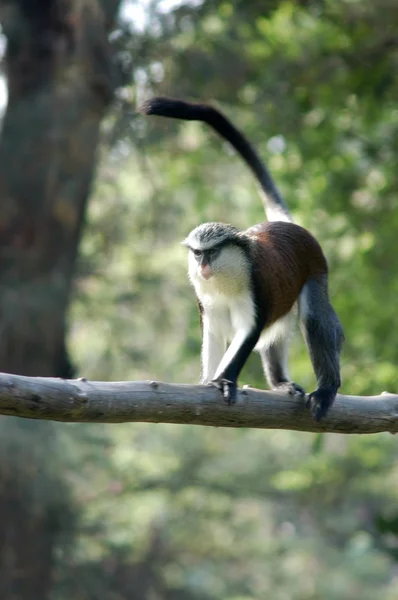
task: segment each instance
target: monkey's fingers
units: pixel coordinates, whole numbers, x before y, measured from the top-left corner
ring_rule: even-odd
[[[237,386],[236,382],[223,378],[218,378],[211,381],[209,385],[213,385],[219,389],[222,393],[225,401],[230,405],[235,403],[237,398]]]
[[[327,388],[321,388],[308,395],[308,399],[306,403],[306,407],[310,409],[313,417],[315,421],[319,422],[322,418],[326,416],[329,410],[335,399],[336,393],[332,391]]]
[[[282,382],[277,385],[274,389],[280,391],[281,391],[290,395],[299,397],[304,398],[305,396],[305,390],[293,382],[286,381],[288,382]]]

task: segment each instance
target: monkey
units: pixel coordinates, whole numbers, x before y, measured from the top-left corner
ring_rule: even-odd
[[[279,193],[267,168],[252,145],[222,112],[208,104],[190,102],[163,97],[154,97],[144,103],[140,110],[144,114],[204,122],[230,143],[253,173],[257,181],[268,221],[243,230],[229,224],[213,222],[201,224],[191,231],[183,242],[188,250],[188,275],[196,294],[202,330],[201,371],[201,383],[214,385],[221,391],[226,402],[230,404],[236,402],[238,377],[251,352],[255,349],[260,355],[265,377],[270,387],[301,398],[305,397],[304,389],[290,380],[287,363],[287,354],[293,315],[297,307],[301,331],[307,346],[318,388],[308,395],[306,404],[317,422],[327,415],[341,384],[340,373],[340,353],[344,337],[342,326],[329,300],[328,289],[328,265],[320,245],[310,232],[294,223],[285,202]]]

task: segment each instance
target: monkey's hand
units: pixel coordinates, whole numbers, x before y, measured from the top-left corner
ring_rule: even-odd
[[[310,409],[313,417],[315,421],[319,422],[322,418],[326,416],[329,410],[333,403],[336,396],[336,389],[329,387],[321,387],[309,395],[306,403],[306,407]]]
[[[304,398],[305,396],[305,391],[298,385],[293,382],[286,381],[288,382],[282,382],[273,387],[275,390],[283,392],[290,395],[299,397]]]
[[[218,388],[222,393],[225,401],[230,405],[235,403],[237,398],[237,386],[236,381],[232,381],[222,377],[218,377],[210,382],[210,384]]]

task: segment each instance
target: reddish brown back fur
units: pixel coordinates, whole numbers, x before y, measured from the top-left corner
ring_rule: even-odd
[[[254,243],[252,247],[255,285],[259,287],[260,297],[267,298],[267,326],[290,311],[296,301],[303,286],[308,279],[327,274],[328,269],[326,259],[318,242],[307,230],[293,223],[276,221],[263,223],[247,229],[245,233]]]

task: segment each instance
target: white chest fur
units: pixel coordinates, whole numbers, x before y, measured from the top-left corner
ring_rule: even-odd
[[[220,335],[226,341],[231,341],[236,332],[243,329],[250,330],[254,324],[255,318],[255,308],[251,291],[251,287],[246,260],[241,252],[234,248],[223,250],[213,269],[213,276],[209,279],[203,279],[198,272],[197,263],[192,255],[189,261],[189,275],[197,296],[202,305],[209,328],[216,335]]]
[[[220,294],[211,296],[203,295],[199,297],[204,309],[204,312],[209,324],[209,328],[214,334],[222,337],[226,342],[230,342],[237,332],[242,330],[249,332],[253,327],[255,320],[255,308],[250,294],[246,293],[241,294],[233,297]]]

